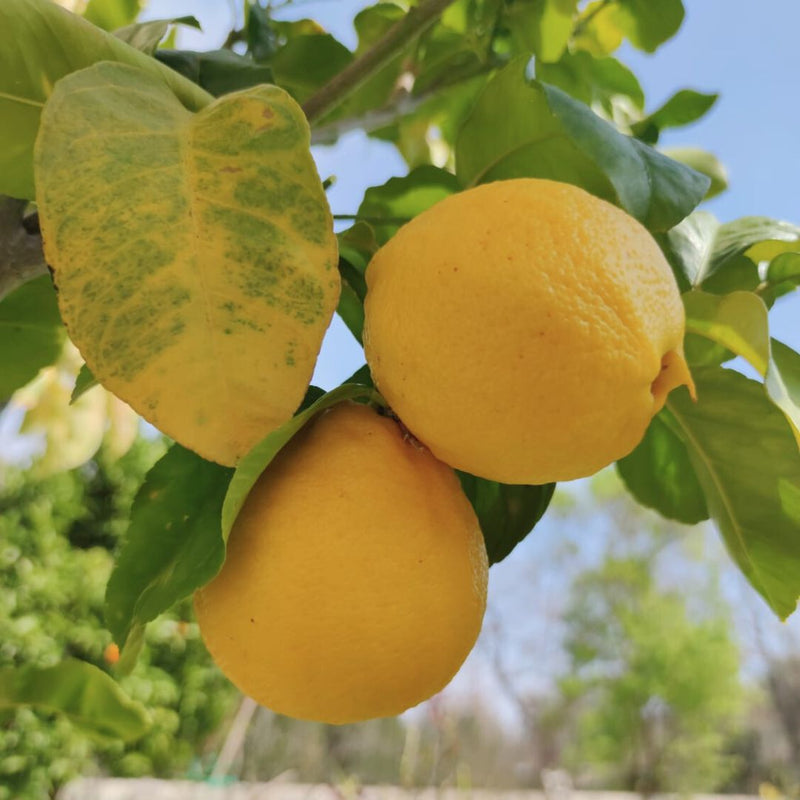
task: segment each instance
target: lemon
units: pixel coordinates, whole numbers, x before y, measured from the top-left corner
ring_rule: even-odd
[[[587,476],[629,453],[642,438],[651,418],[663,405],[668,392],[682,384],[693,385],[682,351],[685,315],[674,276],[650,233],[626,213],[572,185],[538,179],[517,179],[481,185],[443,200],[406,224],[374,257],[367,270],[365,350],[377,386],[403,422],[440,460],[475,475],[503,482],[538,484]]]
[[[230,535],[226,562],[217,577],[194,596],[202,638],[220,668],[241,690],[274,711],[303,719],[341,723],[397,714],[436,693],[453,677],[475,642],[485,610],[488,568],[486,552],[477,519],[454,473],[411,438],[396,421],[362,405],[344,403],[320,415],[293,438],[266,469],[248,496]]]

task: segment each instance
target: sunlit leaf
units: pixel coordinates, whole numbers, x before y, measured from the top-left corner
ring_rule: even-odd
[[[713,154],[700,148],[688,147],[667,147],[660,150],[668,157],[680,162],[709,177],[711,183],[704,199],[709,199],[728,189],[728,174],[724,164]]]
[[[392,178],[382,185],[368,188],[358,211],[358,216],[368,221],[374,231],[378,243],[383,244],[407,221],[461,188],[457,178],[451,173],[433,166],[428,165],[415,168],[405,176]]]
[[[686,313],[686,330],[701,335],[748,361],[765,380],[765,387],[768,397],[786,416],[795,431],[800,433],[800,355],[781,343],[770,339],[767,307],[761,299],[753,293],[739,291],[722,296],[693,291],[683,296]]]
[[[325,196],[308,148],[309,131],[301,109],[281,90],[270,85],[224,97],[196,115],[187,112],[161,82],[134,68],[106,62],[61,80],[45,111],[37,151],[37,184],[41,222],[49,263],[53,266],[62,315],[89,368],[102,384],[168,435],[212,460],[231,465],[267,433],[292,416],[308,386],[323,335],[339,297],[335,239]]]
[[[709,289],[710,281],[722,281],[722,291],[731,291],[736,288],[751,289],[752,274],[740,268],[747,263],[752,265],[751,270],[755,270],[757,262],[761,260],[759,251],[771,242],[778,242],[788,248],[800,248],[800,227],[784,222],[764,217],[743,217],[723,225],[709,212],[697,211],[670,230],[662,238],[662,245],[675,271],[682,288],[698,288]],[[716,274],[731,267],[738,270],[746,283],[735,285]]]
[[[686,313],[686,331],[706,336],[744,358],[762,375],[766,373],[770,356],[767,308],[758,296],[750,292],[740,291],[721,296],[693,290],[683,296]]]
[[[95,25],[106,30],[111,31],[127,26],[135,20],[142,6],[141,0],[89,0],[84,13],[84,17]]]
[[[780,618],[785,619],[794,611],[800,591],[800,454],[790,426],[779,410],[767,400],[761,385],[732,370],[709,368],[693,372],[699,401],[693,402],[685,388],[673,392],[667,402],[704,492],[711,516],[717,524],[731,555],[747,578]]]
[[[634,124],[631,129],[633,134],[651,145],[657,142],[661,131],[667,128],[685,126],[699,119],[709,111],[718,98],[718,94],[706,94],[687,89],[679,91],[671,97],[658,109]]]
[[[519,52],[531,51],[535,53],[539,61],[545,63],[558,61],[564,52],[573,30],[575,14],[579,0],[529,0],[525,2],[516,2],[507,6],[505,18],[511,30],[511,36]]]
[[[200,29],[200,24],[194,16],[184,16],[178,18],[154,20],[128,25],[114,31],[115,36],[138,50],[148,54],[153,54],[171,26],[176,25],[184,25]]]
[[[627,37],[633,46],[647,52],[653,52],[679,30],[684,17],[684,9],[681,0],[617,0],[613,3],[606,0],[595,0],[586,6],[580,18],[576,29],[579,33],[575,40],[575,46],[589,50],[596,55],[605,55],[612,52],[621,44],[623,37]]]
[[[566,52],[556,63],[536,62],[536,76],[541,81],[559,88],[587,105],[598,105],[610,114],[613,98],[626,97],[635,108],[642,109],[644,105],[644,93],[635,74],[619,61],[611,57],[597,58],[585,51]]]

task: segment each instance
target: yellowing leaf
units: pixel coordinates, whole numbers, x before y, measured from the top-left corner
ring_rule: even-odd
[[[325,195],[309,150],[309,128],[300,107],[281,89],[266,85],[227,95],[195,114],[188,112],[163,83],[134,67],[103,62],[61,80],[45,108],[36,149],[37,196],[47,259],[53,268],[62,316],[89,368],[101,383],[161,430],[206,458],[230,465],[292,415],[305,395],[323,336],[338,300],[337,248]]]

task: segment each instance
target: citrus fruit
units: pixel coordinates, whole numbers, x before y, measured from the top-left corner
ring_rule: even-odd
[[[682,353],[684,313],[674,276],[650,233],[626,213],[572,185],[538,179],[517,179],[486,184],[448,197],[407,223],[377,252],[367,270],[365,349],[376,385],[403,422],[441,461],[478,476],[507,483],[538,484],[587,476],[630,452],[642,438],[649,422],[675,386],[693,383]]]
[[[397,714],[441,690],[455,674],[477,638],[486,604],[487,557],[478,522],[454,472],[419,444],[394,420],[364,406],[345,402],[318,416],[285,446],[255,483],[231,531],[226,561],[219,575],[195,595],[195,606],[202,637],[218,666],[241,690],[274,711],[303,719],[340,723]]]

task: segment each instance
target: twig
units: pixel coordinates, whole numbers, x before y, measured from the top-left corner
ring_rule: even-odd
[[[504,66],[506,62],[500,59],[492,58],[454,76],[451,74],[433,82],[418,94],[414,95],[406,91],[398,94],[397,99],[389,105],[366,112],[360,116],[338,119],[320,126],[313,126],[311,133],[311,144],[331,144],[344,134],[354,130],[362,130],[369,133],[392,124],[403,117],[413,113],[442,90],[461,85],[475,78],[488,74],[498,67]]]
[[[231,725],[225,741],[211,773],[211,778],[221,778],[227,776],[244,743],[248,727],[258,707],[257,703],[250,698],[245,696],[242,701]]]
[[[419,5],[410,9],[406,15],[388,30],[386,34],[371,47],[323,86],[304,104],[303,108],[309,123],[313,123],[336,107],[357,88],[386,64],[410,42],[433,24],[443,12],[454,0],[423,0]]]
[[[27,281],[47,272],[42,247],[41,237],[38,233],[38,225],[33,230],[27,230],[23,216],[26,202],[6,197],[0,197],[0,299]]]
[[[355,214],[332,214],[334,220],[353,221],[359,221],[375,225],[403,225],[410,221],[411,217],[384,217],[366,216]]]
[[[616,0],[602,0],[594,8],[581,19],[579,19],[572,32],[571,37],[573,40],[583,33],[584,31],[595,17]]]

